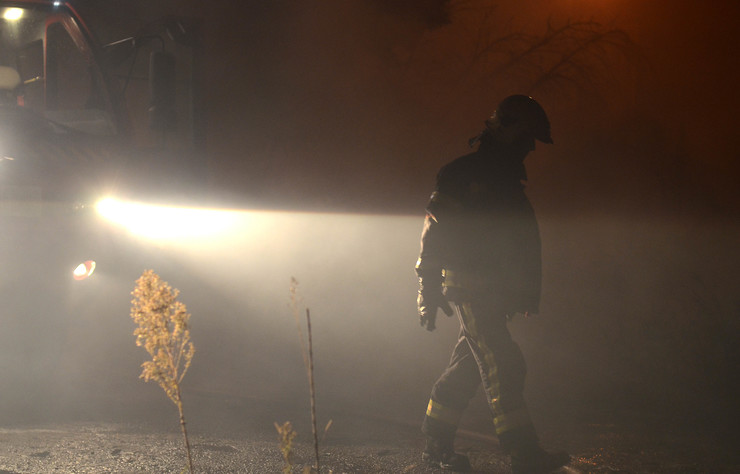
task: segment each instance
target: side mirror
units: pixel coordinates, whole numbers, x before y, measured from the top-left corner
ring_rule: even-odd
[[[151,52],[149,71],[150,103],[149,113],[150,125],[152,129],[164,132],[173,130],[176,125],[175,96],[176,98],[176,82],[175,59],[173,54],[161,51]]]

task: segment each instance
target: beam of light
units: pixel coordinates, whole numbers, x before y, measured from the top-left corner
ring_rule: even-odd
[[[77,266],[73,272],[73,278],[78,281],[84,280],[91,276],[94,272],[96,267],[96,262],[92,260],[88,260],[81,263]]]
[[[238,212],[223,210],[203,209],[161,206],[135,202],[126,202],[107,197],[97,203],[96,210],[103,217],[108,220],[124,227],[134,235],[157,240],[202,238],[222,234],[235,226]]]
[[[24,11],[20,8],[7,8],[3,14],[3,19],[10,21],[16,21],[22,18]]]

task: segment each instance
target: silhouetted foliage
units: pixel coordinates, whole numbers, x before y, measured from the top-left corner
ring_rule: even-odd
[[[609,85],[616,67],[630,67],[636,57],[634,45],[628,34],[621,29],[602,24],[594,20],[567,20],[563,22],[547,21],[544,31],[516,25],[515,20],[499,13],[499,2],[482,0],[458,0],[449,3],[452,23],[428,32],[416,46],[408,64],[411,76],[419,80],[431,77],[438,81],[440,86],[464,94],[490,91],[491,95],[498,96],[507,88],[532,95],[553,92],[561,94],[588,91],[598,94]]]

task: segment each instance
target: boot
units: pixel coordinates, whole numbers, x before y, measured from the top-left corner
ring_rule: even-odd
[[[454,451],[453,445],[452,441],[444,441],[431,437],[427,437],[425,448],[422,457],[422,461],[426,464],[430,466],[438,467],[444,470],[456,472],[470,472],[472,469],[468,457]]]
[[[564,452],[560,452],[550,453],[541,448],[538,444],[529,448],[511,451],[511,464],[512,474],[546,474],[556,470],[566,465],[570,462],[570,456]]]

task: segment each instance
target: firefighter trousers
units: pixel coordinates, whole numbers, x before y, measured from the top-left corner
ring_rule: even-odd
[[[523,394],[526,371],[525,361],[519,346],[513,341],[507,326],[507,316],[496,309],[496,305],[480,298],[455,303],[454,307],[461,324],[460,334],[448,365],[433,387],[422,429],[427,436],[451,443],[463,412],[482,383],[493,417],[496,433],[503,449],[508,451],[525,443],[537,442]]]

